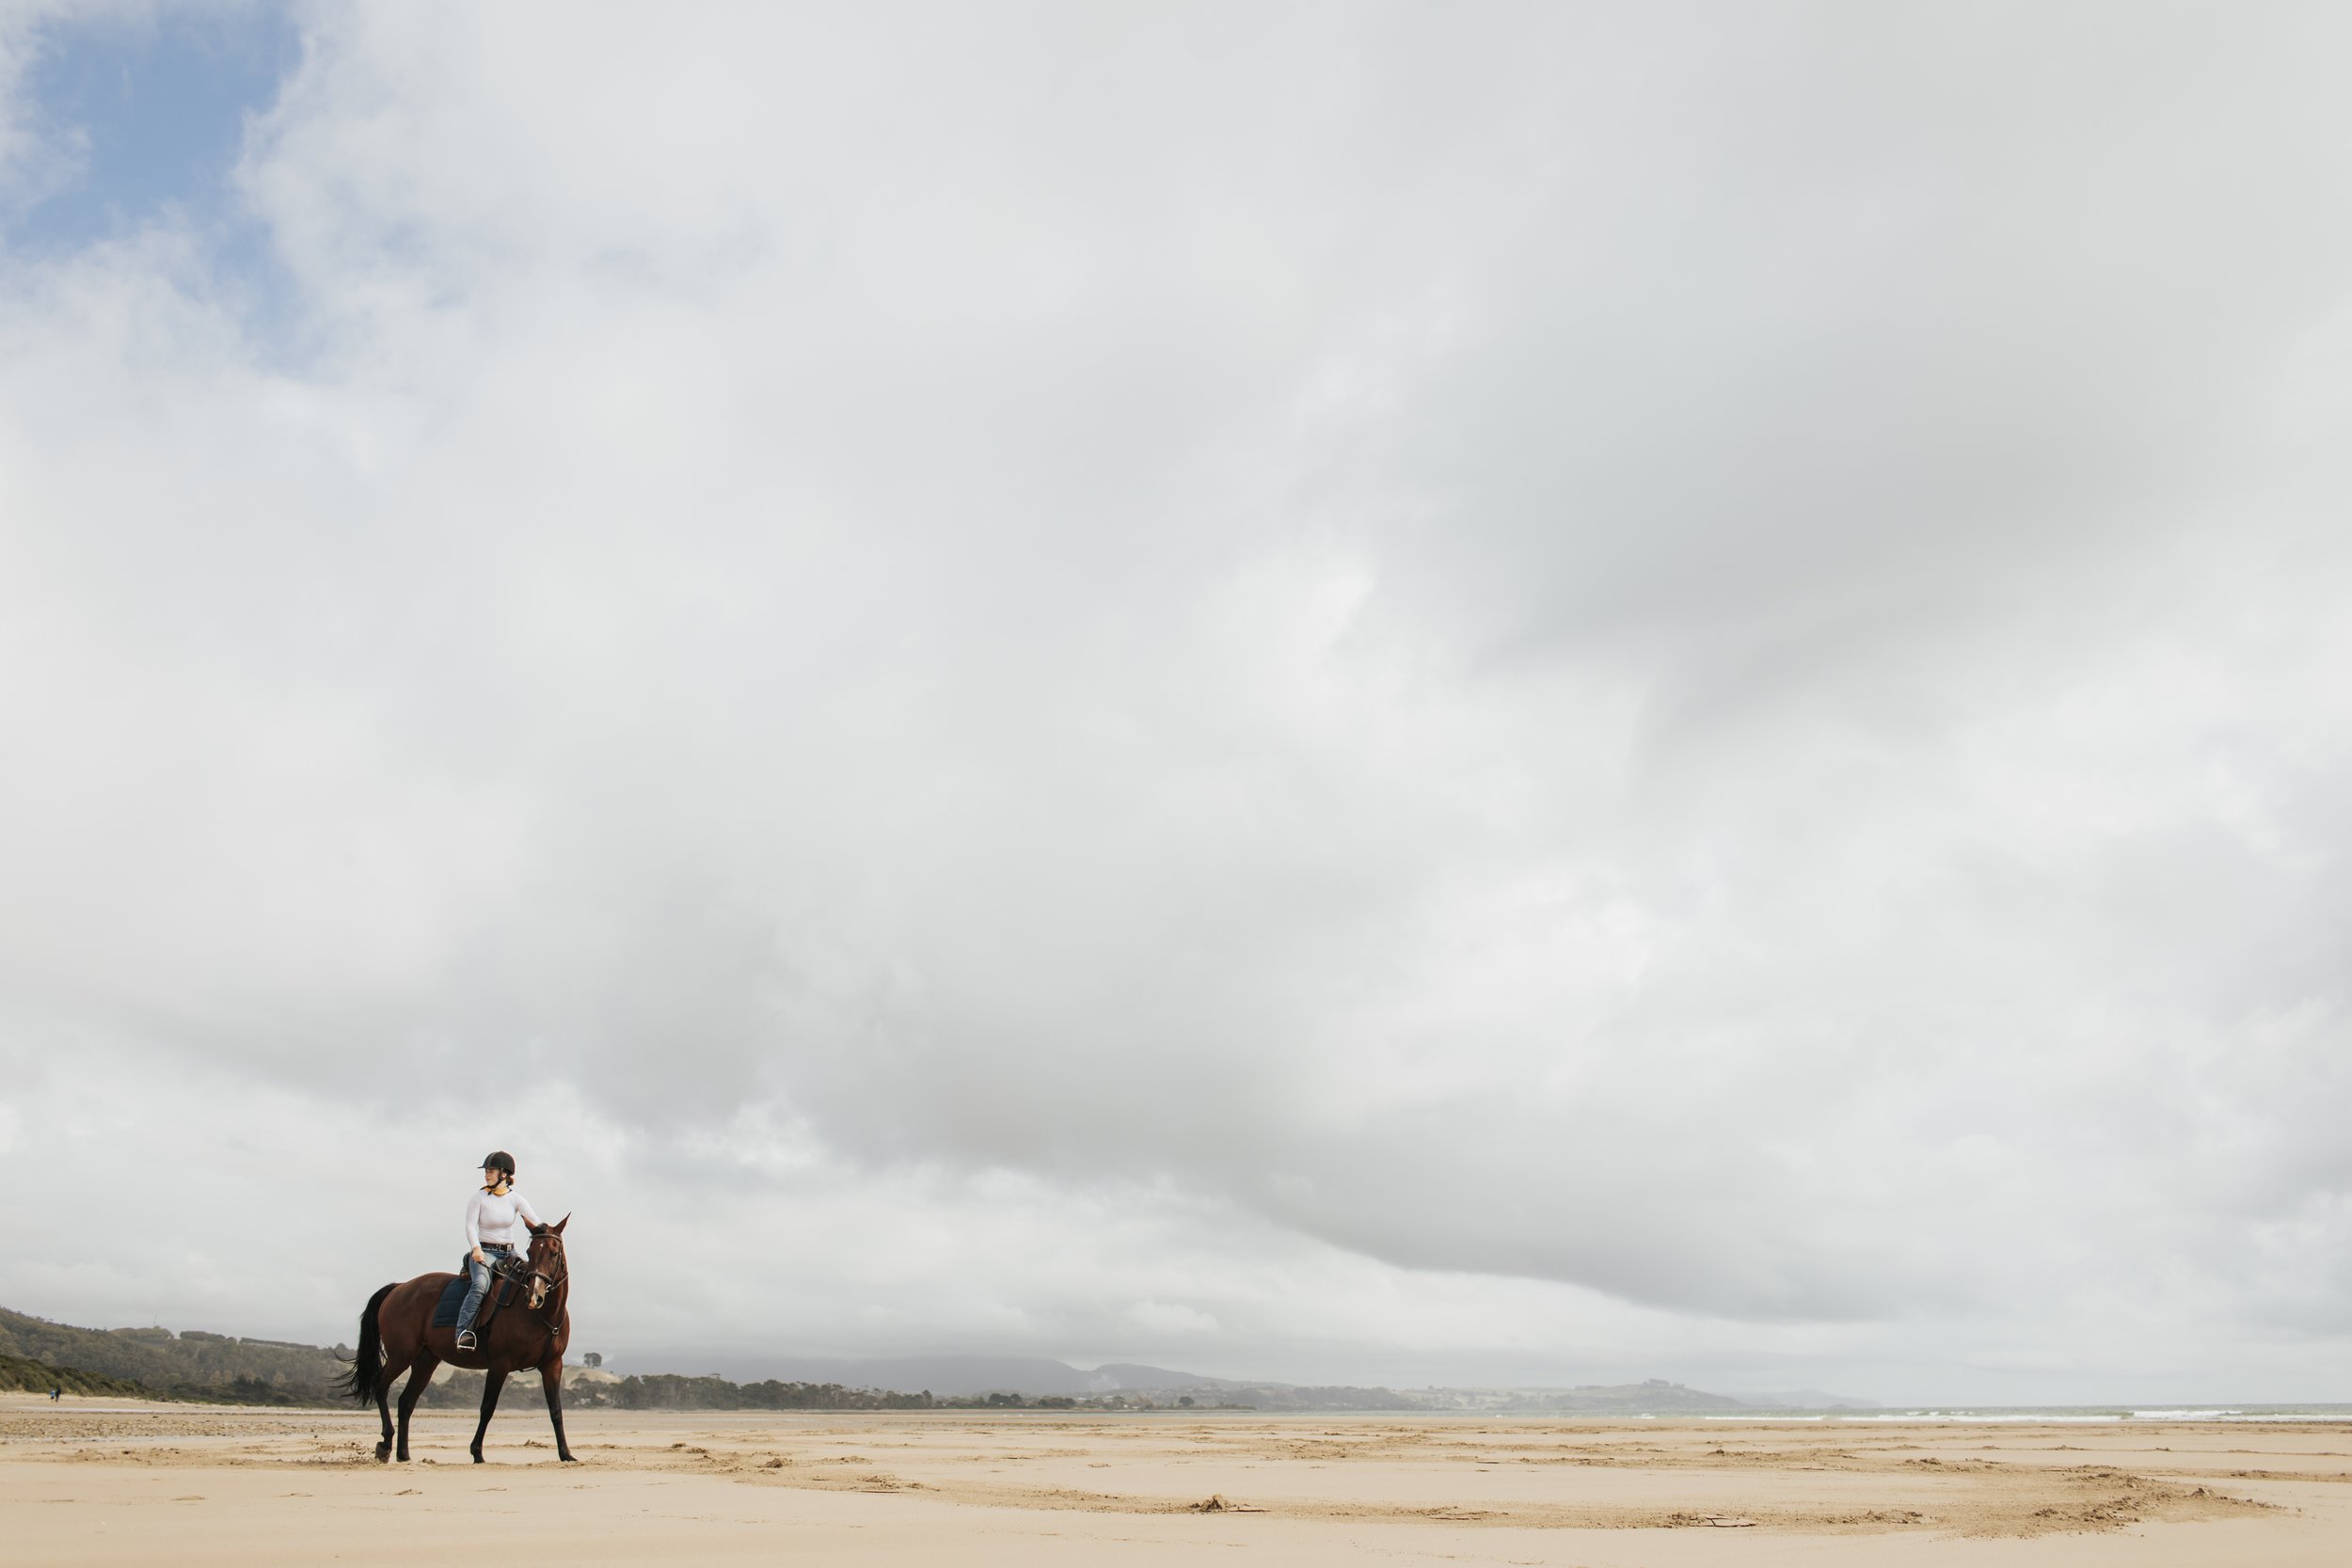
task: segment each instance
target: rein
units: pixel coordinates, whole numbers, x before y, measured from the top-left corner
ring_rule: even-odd
[[[531,1306],[528,1299],[509,1305],[504,1311],[517,1311],[540,1325],[551,1345],[561,1327],[559,1318],[565,1307],[569,1266],[560,1239],[548,1233],[534,1234],[534,1242],[544,1239],[552,1243],[553,1272],[532,1266],[504,1276],[518,1285],[527,1285],[540,1292],[537,1307]]]

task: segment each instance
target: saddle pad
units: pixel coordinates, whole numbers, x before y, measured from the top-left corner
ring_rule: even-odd
[[[443,1289],[437,1300],[431,1321],[432,1327],[452,1328],[456,1326],[464,1297],[469,1287],[468,1275],[461,1269]],[[485,1323],[497,1307],[506,1306],[515,1294],[515,1280],[494,1275],[492,1290],[485,1298],[478,1320]]]

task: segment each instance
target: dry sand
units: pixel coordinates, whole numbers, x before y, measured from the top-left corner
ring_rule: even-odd
[[[1671,1568],[1685,1564],[2328,1564],[2352,1563],[2352,1425],[1920,1426],[1416,1418],[1273,1418],[1235,1413],[820,1416],[579,1412],[569,1421],[579,1465],[556,1464],[542,1409],[508,1407],[492,1426],[485,1466],[466,1462],[471,1417],[420,1415],[412,1465],[375,1463],[373,1415],[246,1410],[0,1396],[0,1553],[10,1564],[404,1564],[486,1555],[503,1563],[885,1564],[1490,1563]]]

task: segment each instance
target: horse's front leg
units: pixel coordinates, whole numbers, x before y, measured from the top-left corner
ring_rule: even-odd
[[[545,1396],[555,1434],[560,1463],[575,1462],[575,1457],[569,1449],[565,1434],[562,1403],[562,1360],[559,1354],[551,1357],[540,1368]]]
[[[396,1450],[396,1461],[405,1462],[409,1460],[409,1434],[412,1412],[438,1366],[437,1359],[428,1354],[421,1354],[404,1387],[399,1402]]]
[[[485,1387],[477,1428],[469,1449],[474,1463],[485,1463],[483,1449],[485,1434],[496,1409],[503,1385],[509,1375],[506,1370],[493,1367],[485,1372]]]

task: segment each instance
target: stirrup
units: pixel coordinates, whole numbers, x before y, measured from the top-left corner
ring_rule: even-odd
[[[470,1351],[478,1348],[478,1339],[473,1330],[468,1329],[460,1332],[456,1337],[456,1349]]]

